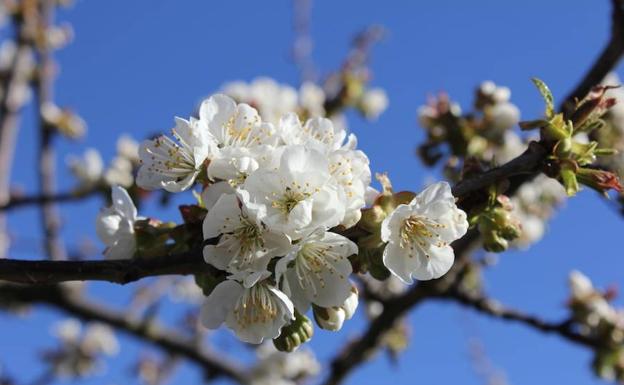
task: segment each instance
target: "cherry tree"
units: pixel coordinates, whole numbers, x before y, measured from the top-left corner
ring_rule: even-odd
[[[293,54],[304,79],[297,88],[263,76],[250,81],[226,81],[196,106],[191,116],[175,116],[172,131],[149,138],[116,137],[117,154],[108,162],[93,147],[67,157],[67,166],[77,182],[65,190],[56,190],[56,143],[86,135],[86,122],[72,109],[57,105],[52,95],[57,63],[53,54],[70,42],[70,29],[55,22],[56,9],[71,5],[61,0],[3,0],[0,5],[7,33],[0,47],[0,309],[12,316],[47,305],[68,316],[52,328],[58,344],[41,354],[42,376],[36,383],[46,384],[60,377],[83,378],[103,370],[106,359],[124,349],[115,336],[122,332],[163,353],[163,359],[137,357],[134,374],[150,385],[169,380],[181,360],[193,363],[209,381],[219,377],[239,384],[338,384],[382,350],[398,356],[408,343],[405,315],[423,302],[443,300],[497,318],[555,335],[592,352],[592,371],[606,380],[624,382],[624,311],[613,304],[614,291],[596,288],[582,271],[570,271],[566,319],[550,320],[502,304],[486,294],[481,273],[489,264],[487,256],[511,249],[524,250],[541,239],[556,208],[584,189],[593,189],[620,211],[624,198],[620,179],[624,173],[624,94],[612,70],[624,54],[624,2],[612,0],[611,37],[600,56],[566,99],[555,101],[546,81],[532,78],[536,98],[543,100],[544,113],[523,121],[507,87],[486,80],[476,88],[472,110],[464,111],[448,94],[440,93],[418,109],[418,124],[426,136],[416,149],[423,166],[439,172],[440,179],[409,191],[394,191],[391,170],[381,171],[358,146],[357,133],[350,130],[347,117],[355,113],[374,122],[387,108],[390,96],[372,81],[369,59],[373,45],[383,37],[384,29],[375,25],[359,33],[340,68],[316,81],[306,49],[308,1],[294,2],[299,46]],[[58,204],[75,202],[99,198],[102,208],[92,222],[102,247],[97,256],[68,254],[62,238]],[[21,116],[28,105],[35,107],[39,132],[37,193],[20,193],[12,189],[11,171]],[[12,258],[7,220],[10,211],[36,206],[40,211],[46,253],[36,260]],[[320,362],[307,344],[317,328],[339,333],[357,311],[368,321],[328,362]],[[127,285],[133,299],[127,308],[114,308],[86,292],[85,281]],[[257,356],[253,363],[242,362],[211,346],[211,330],[226,330]],[[165,221],[144,208],[143,202],[157,197],[165,207],[181,200],[178,222]],[[162,297],[185,303],[181,325],[173,326],[158,317]],[[9,366],[1,373],[1,384],[22,384],[19,372]]]

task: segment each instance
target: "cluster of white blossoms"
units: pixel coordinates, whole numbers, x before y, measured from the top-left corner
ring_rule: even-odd
[[[53,334],[60,340],[60,346],[56,349],[45,352],[44,357],[50,364],[55,373],[60,376],[83,376],[91,373],[99,368],[98,358],[103,355],[110,356],[116,355],[119,350],[119,344],[112,329],[106,325],[98,323],[89,324],[83,329],[79,321],[72,319],[67,319],[57,324],[53,330]]]
[[[557,181],[544,175],[539,175],[532,181],[522,185],[511,199],[513,206],[512,214],[518,220],[522,227],[521,235],[513,241],[512,245],[521,249],[525,249],[542,239],[543,236],[546,231],[548,222],[554,214],[556,208],[565,201],[567,196],[562,185]]]
[[[582,334],[591,338],[600,344],[601,348],[594,351],[592,366],[597,375],[607,380],[620,382],[624,381],[624,309],[614,307],[612,302],[616,294],[614,290],[601,291],[595,288],[589,278],[579,271],[572,271],[569,276],[570,298],[568,304],[574,324]]]
[[[238,102],[248,104],[256,108],[263,120],[276,124],[284,114],[295,111],[302,115],[310,117],[317,117],[326,115],[324,105],[326,98],[324,90],[316,84],[311,82],[304,82],[298,90],[286,84],[281,84],[270,78],[266,77],[259,77],[250,82],[236,81],[226,83],[222,88],[222,92],[233,98]]]
[[[79,183],[79,188],[86,189],[98,186],[113,186],[117,185],[125,187],[129,187],[133,185],[134,181],[134,177],[133,173],[139,161],[138,152],[138,143],[128,136],[124,135],[117,140],[117,155],[112,159],[108,168],[105,168],[101,154],[94,148],[88,148],[81,157],[70,155],[67,159],[68,167]]]
[[[317,117],[328,117],[334,124],[342,129],[346,128],[346,121],[342,113],[333,110],[331,116],[327,116],[325,104],[332,92],[327,92],[323,87],[308,81],[303,83],[298,90],[287,84],[281,84],[268,77],[259,77],[250,82],[238,81],[226,83],[222,88],[222,92],[239,102],[248,104],[256,108],[263,120],[277,124],[283,115],[290,112],[296,112],[300,115],[308,118]],[[389,104],[388,96],[382,88],[376,87],[366,87],[352,105],[359,110],[366,119],[375,120],[386,110]]]
[[[136,183],[143,189],[164,189],[170,192],[182,192],[197,184],[202,186],[201,203],[208,210],[203,222],[204,258],[207,263],[226,273],[227,278],[213,288],[202,309],[201,320],[206,327],[214,329],[225,323],[243,341],[257,343],[280,336],[282,328],[312,308],[318,325],[329,330],[339,330],[345,320],[352,317],[358,302],[357,290],[350,280],[352,266],[349,257],[358,254],[358,245],[332,229],[346,230],[359,222],[367,197],[371,196],[369,160],[363,152],[356,149],[356,138],[327,119],[318,117],[302,122],[296,113],[285,113],[276,124],[264,121],[253,107],[218,93],[202,102],[196,118],[185,119],[177,118],[171,137],[164,135],[142,143],[139,150],[140,162]],[[453,251],[449,244],[463,235],[468,227],[465,213],[457,208],[448,183],[438,183],[427,189],[407,205],[400,205],[381,226],[382,239],[388,242],[383,260],[390,271],[407,283],[417,279],[436,279],[449,269],[453,261]],[[103,210],[98,218],[98,234],[107,246],[105,253],[108,258],[131,258],[137,248],[134,224],[140,219],[130,197],[122,187],[114,186],[111,206]]]

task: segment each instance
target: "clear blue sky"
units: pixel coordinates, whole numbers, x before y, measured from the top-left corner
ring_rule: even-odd
[[[525,119],[537,117],[543,106],[529,79],[535,75],[545,80],[559,99],[565,95],[583,74],[608,38],[609,14],[608,0],[449,1],[315,1],[312,15],[313,59],[324,74],[339,65],[355,32],[372,23],[383,24],[391,34],[375,48],[373,58],[374,84],[386,88],[391,106],[377,122],[371,124],[354,115],[349,124],[360,140],[360,147],[369,155],[373,171],[388,171],[398,188],[418,190],[429,173],[414,157],[414,147],[423,136],[415,122],[416,110],[429,92],[448,91],[454,99],[468,107],[475,85],[487,78],[512,89],[512,101],[519,106]],[[96,146],[108,160],[114,153],[115,139],[127,131],[137,138],[171,128],[173,115],[188,116],[198,101],[227,81],[265,75],[296,85],[299,74],[288,58],[292,35],[291,1],[232,1],[114,0],[106,1],[81,1],[59,16],[72,24],[76,35],[74,43],[57,55],[62,70],[55,90],[60,103],[72,106],[89,122],[89,135],[84,141],[59,145],[59,153],[81,153],[86,146]],[[599,384],[589,369],[590,353],[554,336],[546,336],[525,327],[483,318],[453,305],[430,303],[416,309],[409,317],[412,332],[411,345],[394,366],[383,356],[357,370],[346,383],[354,385],[375,385],[392,381],[395,385],[420,384],[483,384],[468,360],[468,337],[480,337],[493,363],[506,371],[510,384]],[[487,291],[506,304],[559,321],[565,314],[566,276],[575,267],[587,273],[599,285],[622,284],[624,267],[621,249],[622,220],[588,190],[563,207],[552,222],[548,237],[526,253],[505,252],[498,266],[487,273]],[[22,319],[0,315],[0,361],[21,379],[33,379],[38,373],[36,349],[53,345],[48,326],[60,316],[56,312],[41,311]],[[35,130],[29,109],[21,134],[13,179],[30,191],[35,191]],[[94,237],[94,218],[101,203],[98,199],[64,210],[65,235],[74,241]],[[13,232],[21,236],[13,255],[20,258],[36,258],[39,222],[36,211],[28,209],[10,217]],[[140,347],[132,339],[122,336],[123,352],[108,362],[109,374],[83,382],[94,385],[128,384],[126,373]],[[362,320],[355,320],[338,334],[318,331],[311,345],[323,359],[362,328]],[[124,304],[126,289],[104,284],[92,285],[91,293],[113,304]],[[200,380],[197,370],[186,365],[173,383],[192,383]],[[63,171],[59,184],[63,190],[71,186],[72,181]],[[219,336],[219,342],[235,354],[231,338]],[[141,214],[153,217],[162,213],[150,204]]]

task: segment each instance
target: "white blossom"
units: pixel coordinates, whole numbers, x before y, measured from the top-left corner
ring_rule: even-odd
[[[119,352],[119,345],[117,340],[111,327],[107,325],[99,323],[92,323],[94,324],[89,324],[85,330],[82,343],[84,349],[93,354],[103,353],[110,356],[115,355]]]
[[[52,333],[64,343],[68,344],[72,344],[76,343],[79,339],[81,332],[81,325],[79,321],[72,318],[68,318],[56,324],[53,329]]]
[[[311,82],[304,82],[298,90],[286,84],[280,84],[274,80],[266,77],[255,78],[251,83],[240,81],[228,83],[223,86],[222,91],[240,103],[245,103],[250,105],[257,109],[262,119],[273,124],[277,124],[283,115],[292,112],[296,112],[309,117],[319,117],[325,115],[324,103],[326,99],[326,95],[323,89],[317,85]]]
[[[290,240],[284,234],[271,232],[254,218],[249,216],[244,208],[240,208],[240,203],[235,194],[223,194],[208,212],[203,223],[203,230],[204,240],[220,236],[219,242],[215,245],[205,245],[203,252],[205,261],[219,269],[234,273],[245,270],[260,271],[265,271],[271,258],[283,255],[290,249]]]
[[[388,242],[383,252],[383,262],[388,269],[405,283],[412,283],[414,278],[421,280],[438,278],[446,273],[452,265],[454,260],[454,253],[450,243],[460,238],[466,233],[468,226],[465,213],[456,206],[449,184],[445,182],[440,182],[430,186],[420,193],[408,204],[401,204],[382,222],[381,237],[384,242]]]
[[[490,107],[487,111],[490,121],[490,125],[494,130],[502,132],[510,129],[517,125],[520,120],[520,112],[517,106],[508,102],[501,103],[498,103]]]
[[[104,174],[104,179],[107,184],[111,186],[115,185],[119,185],[127,188],[132,186],[134,181],[133,170],[133,163],[128,159],[124,157],[120,156],[116,156],[111,162],[108,168]]]
[[[201,194],[201,201],[206,209],[210,210],[216,203],[222,195],[227,194],[235,194],[235,190],[229,183],[225,181],[220,181],[222,182],[212,183],[205,187]]]
[[[268,77],[260,77],[255,79],[250,83],[239,81],[226,84],[222,89],[224,93],[230,95],[239,102],[250,104],[256,107],[265,121],[276,123],[284,113],[297,110],[297,91],[291,86],[280,84]]]
[[[308,117],[321,117],[325,115],[324,102],[325,104],[326,96],[324,90],[314,83],[307,81],[302,84],[299,91],[299,106],[307,112]]]
[[[361,209],[366,205],[366,196],[371,180],[371,172],[369,166],[369,159],[362,151],[354,150],[341,149],[333,152],[328,158],[330,174],[338,183],[343,188],[345,195],[345,215],[341,224],[347,228],[351,227],[357,223],[361,217]]]
[[[527,248],[541,239],[547,230],[547,220],[554,214],[554,209],[566,199],[566,194],[564,189],[559,182],[544,175],[538,175],[533,181],[523,184],[511,200],[513,207],[513,216],[518,219],[522,227],[522,231],[519,237],[512,242],[515,246],[523,249]]]
[[[123,135],[118,138],[116,145],[116,148],[118,156],[122,157],[134,163],[139,163],[140,160],[139,155],[139,143],[130,136],[128,135]]]
[[[300,313],[305,313],[312,304],[323,307],[341,306],[349,295],[351,290],[351,284],[348,279],[352,271],[351,264],[347,257],[358,253],[357,245],[345,237],[335,233],[318,230],[298,242],[290,253],[279,260],[276,266],[276,279],[279,283],[283,279],[283,290],[289,295],[295,306]]]
[[[380,88],[372,88],[365,91],[361,98],[360,103],[360,107],[364,114],[368,119],[375,120],[386,110],[389,104],[389,101],[385,91]]]
[[[200,318],[203,325],[208,328],[215,329],[224,323],[244,342],[259,344],[265,339],[273,339],[279,335],[283,326],[294,319],[294,306],[288,297],[265,279],[271,274],[266,272],[253,274],[245,279],[244,284],[239,283],[233,279],[229,279],[217,285],[202,306]]]
[[[79,181],[82,186],[89,187],[101,181],[104,171],[104,165],[100,152],[93,148],[88,148],[84,153],[82,157],[78,157],[71,155],[67,157],[67,163],[72,173]]]
[[[569,284],[574,314],[576,319],[583,324],[587,328],[596,328],[601,322],[616,323],[618,319],[618,312],[611,306],[602,293],[595,289],[590,279],[581,272],[574,270],[569,274]]]
[[[278,170],[257,170],[248,177],[239,192],[243,202],[249,213],[259,219],[271,230],[275,232],[282,232],[293,239],[298,239],[318,228],[330,228],[339,224],[344,217],[345,210],[344,203],[344,191],[331,177],[327,160],[321,152],[301,146],[289,146],[283,151]]]
[[[104,254],[109,259],[120,259],[129,258],[133,256],[136,250],[136,242],[134,230],[134,223],[138,220],[136,207],[126,190],[118,186],[112,186],[112,205],[102,210],[99,214],[96,221],[96,231],[99,237],[106,246]]]
[[[334,125],[331,120],[324,118],[313,118],[308,120],[303,124],[295,113],[290,113],[283,116],[279,125],[279,130],[283,140],[286,145],[302,145],[308,148],[314,149],[322,153],[327,154],[342,148],[347,137],[347,132],[342,128]]]
[[[193,184],[210,152],[213,144],[213,138],[209,135],[205,122],[192,118],[188,120],[176,118],[176,127],[171,130],[175,141],[164,135],[152,140],[146,140],[141,144],[139,152],[141,164],[137,177],[137,183],[140,187],[150,190],[162,188],[170,192],[179,192],[187,189]]]

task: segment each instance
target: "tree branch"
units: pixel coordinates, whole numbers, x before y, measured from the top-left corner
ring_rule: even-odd
[[[40,303],[48,305],[86,321],[95,321],[105,323],[169,353],[169,354],[183,356],[203,368],[210,377],[224,376],[243,384],[247,384],[249,380],[245,371],[222,354],[203,348],[201,342],[175,332],[164,329],[153,323],[134,320],[121,313],[97,304],[80,296],[74,295],[56,285],[48,286],[42,286],[20,287],[15,285],[5,284],[0,287],[3,301],[7,301],[11,304],[25,304]]]
[[[215,271],[204,261],[201,250],[194,250],[186,253],[153,257],[139,257],[131,259],[115,260],[80,261],[56,261],[40,260],[36,261],[5,259],[0,259],[0,279],[9,282],[25,284],[49,284],[70,281],[104,281],[123,284],[139,280],[145,277],[167,275],[185,275]]]
[[[38,160],[39,164],[39,182],[42,195],[54,195],[56,188],[56,157],[53,142],[56,129],[48,123],[43,114],[43,109],[45,105],[52,102],[53,75],[54,67],[51,50],[48,42],[44,39],[38,46],[38,71],[34,87],[37,97],[37,109],[40,131],[40,144]],[[60,216],[56,205],[51,202],[44,202],[41,207],[41,213],[43,232],[45,236],[45,247],[48,257],[53,260],[62,260],[66,258],[66,252],[60,234]],[[45,34],[53,20],[56,3],[52,0],[41,0],[39,7],[39,29]]]
[[[338,354],[332,362],[331,371],[323,385],[336,385],[343,381],[351,370],[364,361],[374,350],[383,334],[391,328],[397,319],[428,296],[437,296],[444,291],[437,291],[441,287],[453,287],[453,282],[445,283],[458,277],[458,268],[464,268],[460,261],[467,259],[466,253],[480,238],[473,230],[453,245],[457,261],[448,273],[439,280],[420,282],[406,293],[384,305],[384,309],[378,317],[371,322],[367,330]],[[613,5],[612,28],[611,37],[603,53],[599,56],[590,70],[561,105],[560,109],[567,114],[574,109],[577,99],[582,99],[593,86],[600,83],[605,76],[612,70],[624,53],[624,0],[612,0]],[[527,151],[507,164],[488,171],[476,177],[470,178],[454,187],[453,192],[456,197],[464,196],[507,178],[510,178],[510,187],[506,193],[511,196],[523,184],[533,179],[538,174],[536,169],[546,154],[537,147],[533,148],[529,147]]]
[[[62,203],[79,201],[90,197],[101,191],[95,188],[93,189],[87,189],[57,193],[49,195],[50,194],[24,195],[15,195],[11,197],[9,201],[4,204],[0,205],[0,212],[7,211],[17,208],[30,205],[40,205],[50,203]]]
[[[575,331],[571,327],[571,323],[567,321],[557,323],[547,322],[536,316],[530,315],[515,309],[507,308],[496,301],[488,298],[482,295],[473,295],[457,290],[452,290],[436,298],[453,301],[492,317],[506,320],[523,324],[543,332],[548,333],[556,334],[570,341],[587,347],[594,348],[601,347],[598,341]]]
[[[601,83],[607,74],[613,70],[624,54],[624,0],[611,0],[612,6],[611,31],[609,41],[599,56],[580,82],[561,104],[560,110],[568,117],[574,109],[577,101],[585,97],[591,88]]]
[[[478,240],[478,233],[474,230],[470,230],[463,238],[453,243],[453,247],[457,258],[453,266],[446,275],[436,280],[422,281],[415,285],[404,294],[390,299],[383,304],[383,310],[380,315],[371,322],[364,333],[349,344],[332,360],[330,373],[323,385],[333,385],[341,383],[351,371],[354,368],[370,357],[374,352],[385,332],[392,328],[397,319],[424,300],[432,296],[437,296],[449,289],[468,261],[468,257]]]

